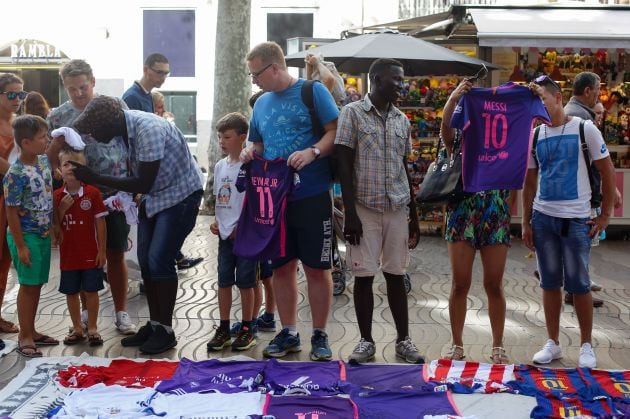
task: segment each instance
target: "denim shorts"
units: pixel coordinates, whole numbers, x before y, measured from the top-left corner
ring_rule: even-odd
[[[233,252],[233,241],[229,239],[225,240],[219,238],[218,257],[218,282],[219,288],[229,288],[236,284],[237,288],[244,289],[256,287],[256,274],[257,262],[236,256]]]
[[[97,292],[104,289],[104,272],[102,268],[93,268],[95,269],[73,270],[67,270],[61,271],[59,290],[62,294],[71,295],[78,293],[79,291],[92,292]]]
[[[546,215],[535,210],[532,216],[532,225],[534,244],[536,251],[538,269],[540,276],[540,288],[547,290],[559,289],[563,286],[566,291],[578,295],[587,293],[590,289],[589,264],[591,245],[589,218],[577,218],[565,219]]]

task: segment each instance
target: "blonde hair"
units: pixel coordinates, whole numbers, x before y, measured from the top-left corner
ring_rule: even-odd
[[[76,161],[83,164],[87,164],[87,159],[83,151],[73,149],[69,147],[64,147],[59,153],[59,159],[61,164],[65,160],[71,160]]]
[[[287,69],[283,50],[276,42],[264,42],[257,45],[246,55],[246,61],[251,61],[256,58],[260,59],[263,65],[274,63],[286,70]]]

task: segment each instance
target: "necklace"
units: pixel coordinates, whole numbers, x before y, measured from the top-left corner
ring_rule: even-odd
[[[545,147],[547,152],[547,156],[550,161],[555,160],[556,155],[562,140],[563,135],[565,131],[566,126],[569,121],[569,117],[565,115],[565,118],[563,122],[561,133],[559,137],[556,145],[552,154],[550,151],[549,141],[548,140],[547,125],[544,125],[545,143]]]

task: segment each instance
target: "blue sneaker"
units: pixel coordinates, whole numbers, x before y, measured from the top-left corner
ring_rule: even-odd
[[[259,330],[263,332],[275,332],[276,330],[276,322],[274,319],[268,320],[265,319],[264,315],[262,315],[257,318],[255,327]]]
[[[263,357],[272,357],[277,358],[282,357],[291,352],[297,352],[301,351],[299,334],[296,336],[290,335],[288,328],[283,328],[263,351]]]
[[[326,333],[320,330],[315,330],[315,331],[311,339],[311,343],[312,347],[310,354],[310,359],[314,361],[327,361],[332,359],[332,352],[329,346],[328,341],[328,337]]]

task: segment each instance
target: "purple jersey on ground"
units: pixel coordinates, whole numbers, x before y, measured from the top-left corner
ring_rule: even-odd
[[[352,386],[375,390],[418,389],[426,384],[423,377],[423,365],[362,364],[356,363],[345,363],[346,379],[346,383]]]
[[[171,379],[162,381],[155,390],[164,393],[178,394],[211,392],[232,393],[255,391],[262,382],[262,373],[265,367],[265,361],[221,361],[217,359],[212,359],[201,361],[193,361],[186,358],[182,358],[177,369]]]
[[[268,394],[263,411],[263,415],[268,415],[279,419],[283,418],[302,419],[358,419],[358,411],[356,406],[348,397],[334,396],[325,397],[319,396],[273,396]]]
[[[272,161],[266,160],[256,154],[251,162],[242,166],[237,179],[236,187],[239,192],[245,191],[245,196],[242,211],[237,225],[235,242],[233,250],[234,254],[241,257],[254,260],[270,260],[285,256],[286,237],[285,214],[287,199],[289,195],[299,181],[296,173],[287,165],[286,160],[279,158]]]
[[[455,406],[450,392],[440,391],[405,390],[376,390],[356,389],[351,392],[351,399],[357,405],[360,418],[365,419],[422,419],[426,415],[460,415]]]
[[[494,88],[474,88],[461,98],[452,116],[451,126],[462,130],[463,135],[462,148],[462,171],[464,190],[468,192],[476,192],[495,189],[522,189],[526,172],[530,149],[530,142],[533,120],[538,117],[548,122],[550,118],[540,98],[532,93],[529,88],[511,83],[507,83]]]
[[[264,370],[264,386],[276,395],[314,395],[321,396],[332,395],[340,393],[338,385],[339,380],[345,375],[343,372],[344,368],[343,363],[339,361],[317,362],[282,362],[275,359],[271,359],[267,363]]]

